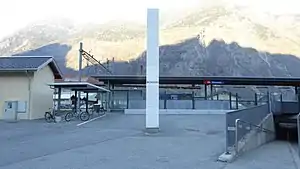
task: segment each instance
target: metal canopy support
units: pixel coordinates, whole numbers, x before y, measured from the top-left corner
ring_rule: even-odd
[[[236,105],[236,109],[240,109],[238,107],[238,101],[239,103],[238,99],[239,101],[238,97],[238,93],[237,92],[235,96],[236,98],[236,102],[235,100]]]
[[[107,93],[107,98],[106,96],[107,102],[107,111],[110,112],[111,106],[111,93]],[[111,90],[111,86],[108,80],[108,89]]]
[[[229,101],[230,111],[232,108],[232,93],[230,91],[229,96]]]
[[[255,94],[255,98],[254,105],[257,106],[258,104],[258,96],[256,92]]]
[[[111,108],[114,109],[115,107],[114,100],[115,102],[115,96],[114,85],[112,85],[111,99]]]
[[[298,103],[298,112],[300,112],[300,97],[299,88],[297,86],[297,91],[298,101],[297,99]]]
[[[88,94],[90,93],[86,92],[86,101],[85,99],[86,107],[86,112],[88,112],[88,102],[89,98]]]
[[[77,103],[75,103],[74,106],[74,110],[78,111],[77,110],[77,106],[78,107]],[[75,91],[75,99],[78,98],[78,94],[76,90]],[[77,102],[79,100],[75,101]]]
[[[205,83],[204,87],[205,91],[204,92],[205,96],[205,100],[207,100],[207,85]]]
[[[58,89],[58,94],[57,107],[57,112],[60,113],[61,111],[61,90],[63,89],[59,88]],[[54,111],[52,112],[54,113]],[[52,115],[54,116],[54,114]]]
[[[164,109],[167,109],[167,99],[166,94],[167,96],[167,91],[164,91],[164,98],[163,96],[164,100]]]
[[[106,109],[109,113],[110,109],[110,104],[109,106],[110,102],[109,99],[110,95],[111,94],[107,92],[105,93],[106,95]]]
[[[126,93],[126,109],[129,109],[129,90],[127,90]]]
[[[195,109],[195,92],[196,91],[192,90],[192,109]],[[193,89],[195,86],[195,84],[192,84]]]
[[[215,99],[212,97],[214,97],[213,94],[213,85],[211,83],[210,88],[211,92],[210,90],[211,100]]]

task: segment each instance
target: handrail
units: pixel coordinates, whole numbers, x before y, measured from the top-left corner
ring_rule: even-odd
[[[251,126],[257,127],[257,128],[261,129],[261,131],[265,132],[276,133],[274,131],[267,129],[259,125],[254,124],[250,122],[245,121],[238,119],[238,122],[242,122],[250,125]]]
[[[239,126],[238,128],[239,122],[240,122],[248,124],[251,126],[253,126],[259,129],[264,132],[267,132],[274,133],[276,132],[263,128],[262,126],[254,124],[250,122],[245,121],[240,119],[236,119],[235,122],[235,153],[237,154],[239,150],[238,149],[238,145],[239,141],[238,136],[238,130]],[[299,154],[300,156],[300,151]]]

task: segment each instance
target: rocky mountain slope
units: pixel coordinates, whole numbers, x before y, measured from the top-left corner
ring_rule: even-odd
[[[236,7],[232,7],[218,5],[207,8],[202,8],[190,13],[167,25],[161,29],[160,33],[161,41],[160,55],[161,65],[161,74],[170,75],[174,74],[179,75],[199,75],[254,76],[300,76],[297,70],[300,61],[296,56],[300,56],[300,46],[298,42],[300,41],[299,16],[295,15],[290,15],[286,16],[262,15],[257,16],[247,10]],[[58,60],[59,64],[66,74],[73,73],[72,69],[76,69],[78,64],[78,49],[80,40],[84,43],[84,49],[94,55],[97,60],[105,62],[107,58],[111,60],[114,56],[116,62],[111,67],[115,74],[139,74],[145,72],[145,26],[134,23],[129,23],[115,22],[102,25],[93,25],[77,26],[66,20],[61,21],[41,23],[28,27],[12,36],[4,39],[0,42],[0,55],[52,55]],[[86,68],[86,73],[93,74],[104,72],[95,68]],[[88,65],[85,61],[83,65]]]

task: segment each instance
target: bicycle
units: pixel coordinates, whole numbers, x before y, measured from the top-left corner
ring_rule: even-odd
[[[49,108],[50,111],[45,112],[44,116],[46,121],[46,122],[50,123],[51,122],[55,122],[55,116],[53,115],[55,112],[53,108]]]
[[[80,109],[79,110],[80,112],[79,113],[74,109],[72,109],[72,112],[67,113],[65,116],[65,121],[70,122],[68,121],[72,121],[70,120],[74,118],[74,117],[76,118],[80,117],[78,118],[82,121],[86,121],[89,120],[90,116],[91,115],[87,112],[83,111]]]
[[[84,111],[80,113],[80,120],[83,121],[88,121],[90,118],[90,114],[86,111]]]
[[[99,115],[98,116],[104,115],[106,113],[106,109],[103,109],[105,108],[101,106],[99,110],[95,112]]]

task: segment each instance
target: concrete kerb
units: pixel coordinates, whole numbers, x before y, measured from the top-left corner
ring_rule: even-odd
[[[211,115],[223,115],[227,113],[227,112],[231,112],[235,110],[218,110],[220,109],[214,110],[206,110],[188,109],[160,109],[159,112],[160,115]],[[124,112],[124,114],[133,115],[142,115],[146,114],[146,109],[125,109]]]
[[[225,152],[218,157],[217,161],[229,163],[233,162],[237,156],[236,155],[235,151],[231,151],[229,152]]]

